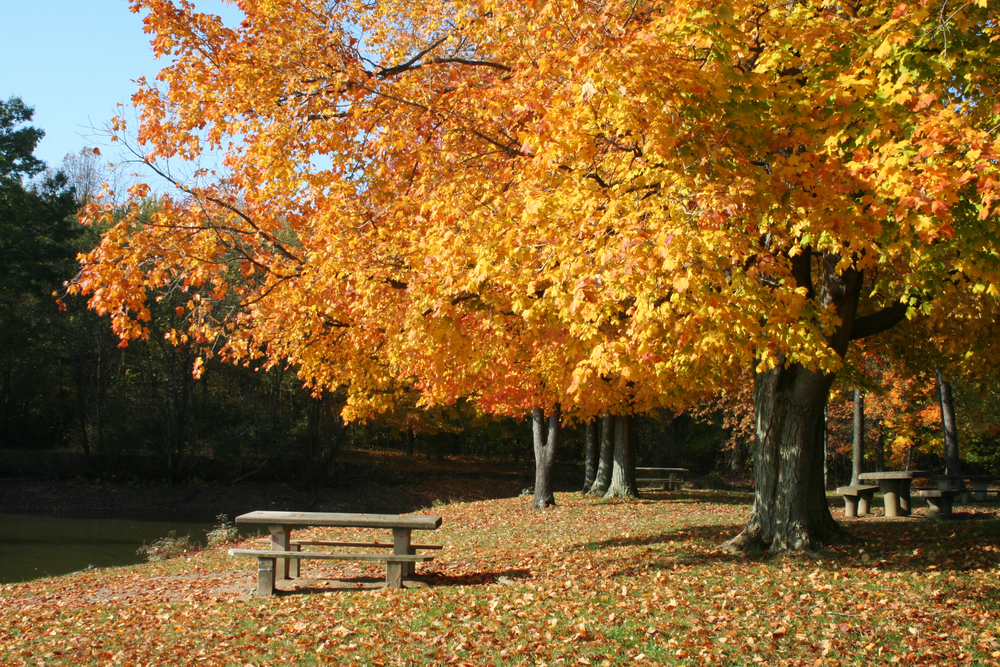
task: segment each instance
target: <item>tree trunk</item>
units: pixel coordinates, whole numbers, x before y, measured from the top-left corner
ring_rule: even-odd
[[[610,484],[603,498],[635,498],[639,497],[635,474],[635,449],[633,419],[632,415],[620,415],[615,418],[615,443],[612,475]]]
[[[938,391],[941,414],[944,443],[945,475],[961,475],[961,464],[958,445],[953,399],[950,384],[945,378],[940,367],[935,369],[936,373]]]
[[[756,448],[754,462],[756,488],[753,508],[743,532],[724,545],[727,550],[749,552],[768,548],[772,554],[788,550],[811,550],[840,539],[842,531],[831,515],[825,494],[824,411],[835,375],[814,371],[780,357],[776,366],[761,373],[754,373],[754,395]],[[863,282],[862,273],[852,268],[838,271],[840,256],[830,253],[815,253],[805,247],[789,260],[793,277],[820,308],[834,311],[840,325],[829,331],[825,339],[831,350],[844,358],[850,341],[883,332],[904,319],[907,307],[899,302],[861,318],[855,318]],[[812,262],[819,256],[818,266]]]
[[[823,411],[834,376],[811,372],[796,363],[785,368],[779,367],[754,376],[754,396],[756,416],[755,496],[750,518],[743,532],[727,545],[732,549],[743,551],[768,548],[774,553],[789,550],[811,550],[838,537],[841,531],[829,512],[824,485]]]
[[[851,485],[856,485],[860,484],[859,476],[863,472],[864,446],[864,397],[862,392],[859,388],[855,388],[854,395],[853,432],[852,463],[852,468]]]
[[[409,427],[406,432],[406,453],[408,457],[413,457],[415,450],[415,435],[412,427]]]
[[[546,430],[544,411],[538,407],[534,408],[532,417],[533,445],[536,467],[534,493],[531,505],[532,510],[556,505],[553,490],[553,472],[559,436],[560,422],[560,407],[557,403],[548,419],[548,426]]]
[[[611,483],[614,452],[614,417],[606,413],[601,419],[600,456],[595,479],[587,494],[604,496]]]
[[[878,436],[876,440],[873,454],[874,456],[874,464],[876,473],[884,471],[885,441],[885,427],[881,420],[876,420],[876,427],[878,430]]]
[[[599,453],[598,422],[596,418],[587,422],[586,427],[586,445],[584,467],[585,476],[584,480],[583,493],[588,493],[596,478]]]

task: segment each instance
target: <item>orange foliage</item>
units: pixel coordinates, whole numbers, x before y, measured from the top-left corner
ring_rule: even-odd
[[[113,223],[75,285],[125,338],[147,335],[145,302],[166,291],[188,293],[186,337],[228,360],[288,361],[315,389],[349,386],[348,418],[390,408],[404,387],[417,386],[428,404],[470,396],[503,413],[556,402],[583,418],[609,406],[679,407],[736,382],[747,367],[761,371],[787,361],[834,373],[842,362],[827,340],[840,323],[832,310],[794,278],[793,258],[811,252],[842,271],[864,271],[863,316],[904,302],[913,321],[953,323],[955,359],[977,348],[981,364],[997,362],[980,333],[996,313],[1000,268],[995,243],[1000,191],[997,90],[1000,79],[1000,33],[984,1],[942,10],[939,3],[876,2],[859,9],[826,3],[764,4],[743,0],[499,2],[495,0],[239,1],[246,20],[232,28],[183,0],[135,0],[157,55],[171,59],[156,81],[141,81],[134,100],[139,109],[138,139],[151,167],[168,176],[167,158],[195,164],[209,153],[222,154],[222,170],[172,178],[183,195],[161,199],[146,220],[137,198],[123,215],[94,204],[85,217]]]

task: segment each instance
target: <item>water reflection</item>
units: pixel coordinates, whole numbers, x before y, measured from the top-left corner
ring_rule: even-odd
[[[191,543],[206,544],[206,533],[214,527],[211,521],[194,521],[189,518],[148,520],[124,518],[87,518],[0,514],[0,533],[4,536],[0,543],[0,583],[10,583],[73,572],[92,567],[105,567],[141,563],[145,559],[135,551],[144,544],[152,542],[174,531],[176,536],[190,535]]]

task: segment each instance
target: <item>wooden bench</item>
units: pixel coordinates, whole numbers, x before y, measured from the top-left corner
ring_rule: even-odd
[[[677,468],[636,467],[636,482],[639,487],[649,489],[657,488],[661,490],[677,491],[681,490],[684,480],[681,475],[688,473],[689,469]]]
[[[875,493],[879,488],[877,485],[849,485],[851,486],[838,487],[836,492],[844,497],[845,503],[845,518],[851,518],[868,515],[870,509],[870,505]]]
[[[279,560],[338,560],[376,562],[386,562],[386,588],[402,588],[404,565],[433,560],[433,555],[401,554],[345,553],[302,551],[278,551],[251,549],[234,549],[228,550],[231,556],[257,557],[258,563],[256,597],[268,597],[275,593],[275,578],[276,564]]]
[[[303,560],[309,560],[308,554],[313,552],[301,552],[301,546],[316,546],[342,548],[394,549],[395,545],[391,543],[374,541],[370,542],[359,542],[324,540],[299,540],[291,539],[289,543],[289,551],[300,552],[304,555],[297,556],[289,565],[289,578],[299,578],[299,563]],[[409,548],[411,554],[415,554],[417,550],[440,550],[444,546],[431,544],[411,544]],[[268,546],[272,543],[268,538],[255,541],[262,546]],[[412,567],[409,574],[413,574]]]
[[[258,557],[258,574],[257,597],[265,597],[274,594],[276,580],[298,578],[300,560],[345,560],[386,562],[386,587],[401,588],[403,579],[415,573],[415,563],[431,561],[434,556],[416,553],[416,549],[441,549],[439,545],[417,545],[411,543],[411,531],[416,530],[436,530],[441,524],[441,517],[430,515],[384,515],[336,513],[256,511],[236,517],[237,525],[266,525],[271,533],[268,550],[246,549],[232,549],[228,552],[234,556]],[[291,540],[291,529],[304,527],[370,528],[392,530],[393,543],[332,540]],[[344,548],[392,549],[392,553],[303,551],[301,546],[318,546]]]
[[[923,498],[927,500],[930,510],[930,515],[934,517],[943,517],[951,515],[954,498],[959,495],[959,491],[946,489],[924,489],[918,491],[919,495]]]

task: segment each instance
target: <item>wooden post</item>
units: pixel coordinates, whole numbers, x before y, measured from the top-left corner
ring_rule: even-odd
[[[262,598],[268,597],[274,594],[275,588],[275,558],[271,557],[258,557],[258,565],[257,588],[255,593],[255,597]]]
[[[402,587],[402,579],[415,574],[415,563],[411,562],[402,563],[398,562],[387,562],[387,587],[399,588]],[[403,555],[411,554],[415,552],[411,545],[411,530],[403,528],[393,528],[394,554]],[[392,585],[394,569],[398,569],[399,573],[398,580],[398,585]]]
[[[290,526],[280,525],[269,525],[269,530],[271,534],[271,551],[290,551]],[[282,558],[277,560],[276,573],[276,579],[289,579],[290,571],[290,559],[286,559]],[[298,565],[296,562],[295,569],[295,575],[298,576]]]

